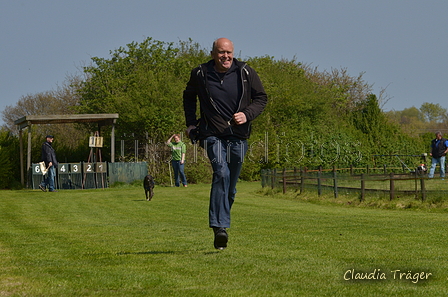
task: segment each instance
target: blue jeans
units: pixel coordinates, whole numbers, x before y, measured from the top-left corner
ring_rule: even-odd
[[[443,156],[439,158],[434,158],[433,156],[432,161],[430,171],[428,175],[429,178],[433,178],[434,176],[435,169],[438,163],[439,165],[440,163],[440,177],[443,178],[445,177],[445,156]]]
[[[180,176],[181,181],[183,185],[187,185],[186,177],[184,171],[184,164],[180,164],[180,161],[172,160],[172,164],[174,173],[175,182],[175,186],[178,187],[180,186],[179,177]]]
[[[210,195],[209,214],[209,227],[219,227],[230,228],[230,211],[234,201],[236,192],[236,184],[239,177],[246,152],[248,148],[247,141],[238,139],[226,140],[221,139],[214,136],[210,136],[201,142],[201,146],[206,150],[209,159],[213,170],[213,177]]]
[[[46,178],[41,182],[42,187],[46,188],[48,186],[49,191],[54,191],[55,189],[55,177],[56,175],[55,168],[56,167],[52,166],[48,169]]]

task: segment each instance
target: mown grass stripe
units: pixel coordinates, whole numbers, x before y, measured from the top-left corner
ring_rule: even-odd
[[[152,202],[145,201],[143,189],[134,187],[99,190],[69,190],[56,193],[45,193],[38,191],[4,191],[0,193],[0,252],[2,256],[0,277],[6,285],[0,290],[2,295],[60,296],[224,296],[253,296],[444,296],[448,277],[446,224],[448,220],[446,214],[421,211],[371,209],[305,202],[301,200],[262,194],[258,183],[240,183],[232,215],[232,226],[229,230],[229,247],[223,251],[214,250],[212,232],[208,227],[208,201],[209,185],[191,185],[187,188],[156,187],[155,195]],[[377,269],[388,274],[387,280],[344,280],[344,272],[352,269],[361,272],[371,272]],[[393,280],[392,270],[433,273],[430,279],[413,283],[409,280]]]

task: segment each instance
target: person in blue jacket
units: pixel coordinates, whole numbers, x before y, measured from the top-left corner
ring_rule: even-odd
[[[448,140],[442,137],[442,133],[440,132],[436,132],[435,134],[436,138],[432,140],[431,145],[431,151],[430,155],[432,156],[432,161],[430,170],[428,175],[429,179],[434,177],[434,173],[437,165],[438,163],[440,166],[440,177],[443,179],[445,176],[445,161],[446,155],[448,151]]]

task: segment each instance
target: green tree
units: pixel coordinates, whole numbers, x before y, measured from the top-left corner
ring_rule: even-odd
[[[362,142],[369,146],[371,154],[387,153],[391,153],[390,145],[394,143],[388,143],[388,136],[398,131],[393,131],[392,126],[387,124],[386,118],[379,107],[378,101],[375,95],[371,94],[365,101],[360,103],[360,109],[353,113],[354,123],[355,127],[363,133],[364,141]]]
[[[377,99],[375,95],[371,94],[363,104],[361,109],[358,111],[353,113],[353,121],[356,128],[363,133],[363,146],[368,146],[368,149],[364,150],[371,156],[378,155],[395,155],[399,154],[408,155],[418,155],[424,152],[423,143],[417,138],[404,133],[399,125],[388,120],[385,113],[383,113],[379,107]]]
[[[20,174],[19,157],[18,151],[19,147],[17,138],[13,136],[13,134],[4,128],[0,128],[0,189],[7,189],[15,188],[19,186]]]
[[[109,59],[96,57],[92,58],[93,65],[83,68],[88,78],[79,91],[81,97],[79,111],[85,113],[119,113],[118,127],[121,133],[135,133],[141,135],[148,131],[150,139],[161,141],[172,131],[178,131],[184,127],[182,100],[182,93],[192,62],[197,62],[199,56],[204,56],[200,50],[190,43],[181,43],[182,51],[171,43],[166,43],[148,38],[140,43],[133,42],[112,52]],[[194,49],[193,53],[187,52]]]
[[[424,117],[424,119],[428,122],[439,122],[443,121],[448,111],[439,104],[437,104],[425,102],[421,105],[420,110]]]
[[[390,111],[386,113],[387,118],[401,127],[403,132],[410,136],[417,136],[423,131],[427,128],[428,123],[425,121],[424,116],[420,110],[415,107],[410,107],[412,108],[407,108],[401,111]]]

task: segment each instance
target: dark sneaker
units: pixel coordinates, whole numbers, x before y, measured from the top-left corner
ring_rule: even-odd
[[[214,241],[214,247],[217,249],[222,250],[226,248],[227,246],[228,239],[228,235],[225,228],[219,228],[215,227],[213,228],[215,236]]]
[[[39,188],[44,192],[46,192],[46,188],[41,185],[39,185]]]

